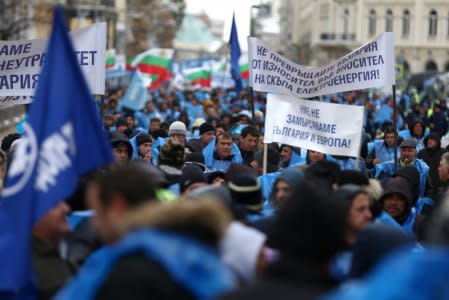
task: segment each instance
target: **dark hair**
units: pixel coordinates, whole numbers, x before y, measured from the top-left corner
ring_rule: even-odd
[[[255,137],[259,137],[260,135],[259,131],[253,126],[246,126],[246,127],[242,129],[240,137],[244,138],[248,135],[254,136]]]
[[[161,119],[157,117],[154,117],[150,119],[150,123],[157,121],[157,122],[161,122]]]
[[[218,142],[220,138],[229,139],[233,140],[232,139],[232,136],[230,134],[226,133],[219,133],[216,138],[216,143]]]
[[[140,165],[132,162],[124,165],[114,165],[114,167],[103,173],[97,173],[92,181],[98,185],[99,193],[99,201],[105,206],[109,205],[114,195],[118,194],[124,197],[131,207],[135,207],[145,202],[149,201],[156,200],[156,191],[157,185],[155,180],[153,180],[154,174]]]

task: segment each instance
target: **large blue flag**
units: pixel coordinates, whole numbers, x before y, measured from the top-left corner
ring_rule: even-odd
[[[233,14],[232,24],[231,29],[230,37],[229,41],[231,57],[231,74],[235,82],[235,90],[238,94],[241,91],[242,87],[242,81],[240,73],[239,63],[239,59],[241,55],[241,51],[238,39],[237,29],[235,21],[235,15]]]
[[[72,193],[80,175],[113,161],[111,146],[102,129],[100,120],[93,99],[78,63],[70,37],[64,20],[62,8],[58,7],[55,11],[53,26],[46,54],[46,61],[41,72],[33,103],[30,108],[29,117],[24,129],[22,140],[19,144],[7,176],[6,183],[0,201],[0,297],[8,291],[15,291],[16,294],[32,286],[34,281],[30,256],[30,239],[32,228],[35,222],[52,208]]]

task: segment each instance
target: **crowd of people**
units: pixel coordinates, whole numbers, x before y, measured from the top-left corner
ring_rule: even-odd
[[[449,155],[447,151],[448,111],[445,98],[422,102],[417,93],[404,93],[394,102],[392,96],[366,90],[332,95],[309,100],[364,106],[366,113],[360,157],[337,156],[272,142],[264,149],[265,94],[256,92],[252,103],[246,90],[237,93],[232,89],[195,89],[179,91],[166,82],[151,94],[142,111],[132,111],[120,103],[127,86],[110,87],[104,101],[96,103],[112,148],[115,163],[90,173],[80,179],[75,193],[48,212],[34,227],[31,240],[33,265],[41,299],[238,299],[317,299],[331,295],[337,289],[367,279],[389,253],[400,250],[401,255],[425,252],[429,244],[449,241],[440,211],[449,187]],[[4,178],[20,137],[20,133],[11,133],[2,140],[0,155],[0,177]],[[393,105],[398,108],[397,127],[393,123]],[[344,294],[334,294],[333,299],[346,299]]]

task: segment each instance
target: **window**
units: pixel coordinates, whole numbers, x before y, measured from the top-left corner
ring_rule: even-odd
[[[376,13],[374,9],[370,10],[368,20],[368,32],[369,36],[374,36],[376,33]]]
[[[438,16],[436,11],[434,10],[432,10],[429,15],[429,37],[436,37],[437,33],[437,26]]]
[[[404,37],[408,37],[410,34],[410,13],[408,9],[404,10],[402,20],[402,36]]]
[[[350,14],[349,9],[345,9],[344,11],[343,20],[343,32],[344,34],[343,39],[348,39],[349,27],[349,22]]]
[[[393,32],[393,13],[391,9],[388,9],[386,12],[386,32]]]

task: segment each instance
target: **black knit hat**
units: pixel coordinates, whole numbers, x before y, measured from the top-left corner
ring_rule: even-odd
[[[343,170],[338,174],[337,181],[337,185],[340,186],[347,184],[352,184],[356,185],[361,186],[365,185],[366,187],[369,183],[369,181],[367,176],[361,172],[356,170]]]
[[[122,119],[117,120],[116,125],[116,127],[123,126],[127,126],[127,123],[125,119],[121,118]]]
[[[191,164],[182,168],[182,174],[179,180],[180,188],[180,192],[183,193],[187,188],[193,184],[201,182],[206,184],[206,180],[204,175],[200,167],[192,164]]]
[[[152,143],[152,140],[150,135],[146,133],[140,133],[136,136],[136,140],[137,146],[139,146],[145,143]]]
[[[208,123],[204,123],[199,127],[199,131],[200,135],[201,135],[208,132],[212,131],[215,132],[215,127]]]

